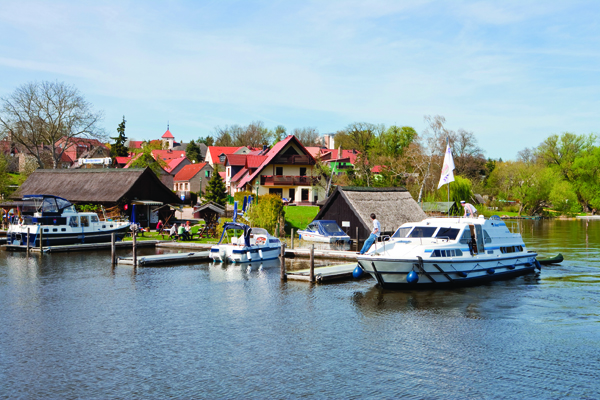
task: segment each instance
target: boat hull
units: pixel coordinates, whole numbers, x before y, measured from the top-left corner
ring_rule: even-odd
[[[325,236],[310,232],[302,231],[298,231],[299,237],[301,240],[314,242],[329,243],[349,243],[353,240],[348,236]]]
[[[278,258],[281,251],[281,246],[266,247],[252,246],[248,247],[244,246],[222,245],[212,246],[210,252],[210,256],[213,260],[217,261],[233,263],[244,263],[269,260]]]
[[[404,290],[442,288],[477,285],[492,281],[509,279],[534,272],[539,265],[536,261],[536,253],[529,253],[514,257],[486,259],[480,258],[469,260],[424,260],[419,258],[415,259],[395,259],[372,257],[361,257],[358,261],[362,269],[373,276],[384,289]],[[417,274],[418,280],[410,282],[408,275],[413,271]]]
[[[115,233],[116,240],[120,241],[129,231],[129,225],[125,225],[114,229],[97,231],[61,232],[43,232],[42,237],[42,246],[70,245],[74,244],[91,243],[103,243],[110,242],[112,238],[112,233]],[[13,229],[7,233],[7,243],[15,245],[27,245],[27,226],[22,226],[17,229]],[[37,234],[37,226],[30,227],[29,240],[30,247],[39,246],[39,237]]]

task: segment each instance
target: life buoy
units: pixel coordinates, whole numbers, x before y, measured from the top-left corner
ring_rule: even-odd
[[[256,240],[256,244],[259,245],[264,245],[266,242],[266,238],[262,237],[258,237]]]

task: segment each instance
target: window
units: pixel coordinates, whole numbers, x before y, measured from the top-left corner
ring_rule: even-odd
[[[409,237],[432,237],[435,232],[437,229],[437,227],[415,227],[412,231],[408,236]]]
[[[306,176],[306,167],[300,167],[300,176]]]
[[[449,239],[450,240],[455,240],[458,235],[459,231],[459,229],[451,228],[447,228],[441,227],[443,228],[440,228],[436,235],[437,238]]]
[[[309,199],[309,190],[307,189],[302,189],[301,192],[301,201],[308,201]]]
[[[397,238],[403,238],[407,237],[408,234],[412,228],[413,227],[400,227],[392,236],[392,237]]]
[[[54,232],[58,232],[58,229],[57,228],[53,228],[52,232],[53,231]]]
[[[290,190],[289,188],[289,198],[290,202],[294,202],[295,200],[295,189],[291,188]]]
[[[501,252],[504,253],[508,253],[521,252],[523,251],[523,247],[519,245],[517,246],[512,246],[500,247]]]
[[[444,250],[434,250],[431,257],[449,257],[462,256],[463,254],[461,250],[459,249],[448,249]]]
[[[78,221],[78,217],[69,217],[69,226],[73,227],[77,227],[79,226]]]
[[[97,216],[98,215],[92,215],[91,218],[91,222],[99,222],[99,220]]]
[[[283,175],[283,167],[276,167],[275,170],[276,171],[275,175]]]
[[[87,216],[81,216],[80,219],[80,223],[82,227],[88,227],[89,225],[89,217]]]

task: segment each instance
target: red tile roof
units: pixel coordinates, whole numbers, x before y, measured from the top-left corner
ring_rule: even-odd
[[[163,160],[168,161],[177,158],[185,158],[186,154],[185,151],[181,150],[152,150],[152,154],[155,159],[158,157],[162,158]]]
[[[131,157],[115,157],[116,162],[119,164],[128,164],[131,159]]]
[[[188,181],[198,174],[208,163],[198,163],[196,164],[192,164],[184,166],[175,176],[173,181]]]
[[[245,168],[243,168],[231,178],[231,182],[238,182],[247,172],[248,174],[248,169],[244,167]]]
[[[180,164],[184,161],[188,159],[184,157],[178,157],[180,158],[171,159],[168,163],[167,167],[164,168],[166,172],[170,172],[169,173],[172,171]]]
[[[267,157],[268,156],[260,156],[248,155],[246,159],[246,168],[250,169],[254,169],[260,167],[264,161]]]
[[[130,139],[128,146],[129,148],[140,149],[142,146],[143,141],[131,141]]]
[[[174,137],[168,129],[167,130],[162,136],[162,138],[174,138]]]
[[[229,154],[226,156],[226,160],[225,165],[236,166],[245,166],[246,162],[247,155],[245,154]]]
[[[219,173],[219,174],[223,180],[224,182],[226,179],[226,172],[224,171],[220,172]]]
[[[235,153],[237,151],[243,147],[238,147],[216,146],[209,146],[207,150],[207,154],[210,154],[213,163],[216,163],[221,164],[219,160],[219,156],[222,154],[226,154],[227,155]]]
[[[381,173],[385,167],[386,166],[379,165],[377,165],[373,167],[371,171],[374,173]]]

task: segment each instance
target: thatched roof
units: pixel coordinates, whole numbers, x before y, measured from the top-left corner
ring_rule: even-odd
[[[395,230],[401,225],[407,222],[414,222],[424,220],[426,216],[417,203],[406,189],[397,187],[385,188],[353,187],[342,187],[338,186],[335,191],[329,198],[315,219],[320,219],[320,215],[324,215],[328,207],[335,206],[333,203],[337,197],[341,196],[350,206],[368,230],[372,227],[371,213],[375,213],[377,218],[386,231]]]
[[[170,189],[165,186],[149,168],[143,169],[132,168],[124,169],[105,168],[103,169],[80,169],[76,170],[70,169],[39,169],[32,173],[16,192],[10,197],[14,199],[19,199],[28,194],[45,194],[59,196],[76,203],[116,203],[120,201],[141,200],[153,200],[165,203],[180,203],[181,201]]]

